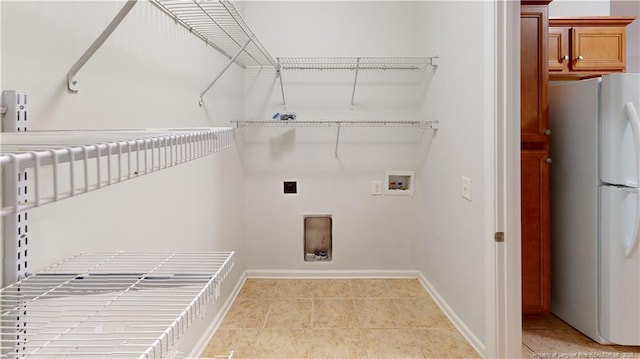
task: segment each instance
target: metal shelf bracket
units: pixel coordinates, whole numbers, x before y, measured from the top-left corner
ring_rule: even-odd
[[[281,92],[282,98],[282,106],[283,111],[286,111],[286,101],[285,97],[283,81],[281,68],[280,63],[280,58],[277,58],[277,63],[276,72],[279,79]]]
[[[115,30],[137,2],[139,0],[128,0],[105,29],[71,68],[67,74],[67,80],[68,90],[72,93],[78,93],[78,82],[76,78],[76,75],[79,71]]]
[[[203,97],[211,88],[222,76],[228,69],[245,50],[248,45],[253,41],[254,36],[250,36],[246,42],[230,60],[227,64],[204,91],[200,94],[199,105],[201,108],[203,105]]]
[[[354,101],[356,88],[358,76],[359,67],[361,58],[359,56],[356,60],[355,71],[353,87],[352,94],[351,102],[351,106],[355,105],[354,104]]]

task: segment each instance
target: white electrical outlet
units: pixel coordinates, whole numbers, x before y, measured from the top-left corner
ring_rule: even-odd
[[[381,195],[382,193],[382,181],[378,180],[374,180],[372,181],[371,182],[371,195]]]
[[[472,200],[472,180],[464,176],[461,177],[462,181],[461,192],[462,197],[470,201]]]

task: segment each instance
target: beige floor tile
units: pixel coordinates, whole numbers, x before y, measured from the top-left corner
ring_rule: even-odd
[[[354,297],[377,297],[381,298],[385,297],[389,297],[392,293],[388,285],[386,280],[382,279],[356,279],[351,281],[351,285],[353,292]]]
[[[358,298],[354,300],[354,304],[361,328],[398,328],[400,325],[400,321],[398,317],[398,312],[391,299],[377,298]]]
[[[363,329],[368,357],[369,359],[388,358],[400,358],[405,359],[424,358],[420,347],[415,341],[414,329]]]
[[[338,359],[351,358],[349,359],[367,358],[367,355],[363,336],[360,329],[354,328],[341,328],[339,329],[313,329],[311,332],[311,341],[310,358],[315,359],[325,358]]]
[[[270,328],[268,329],[263,329],[260,333],[254,350],[252,356],[254,358],[271,358],[284,359],[286,358],[297,359],[309,358],[310,340],[310,330],[306,329]]]
[[[266,320],[270,305],[270,301],[257,299],[237,299],[235,301],[226,315],[221,325],[221,328],[230,329],[236,329],[253,328],[258,329],[263,328]]]
[[[421,297],[425,296],[431,298],[428,294],[417,279],[387,279],[386,282],[391,292],[391,297],[396,297],[400,298],[409,297]]]
[[[334,358],[348,359],[369,358],[461,358],[478,357],[464,339],[452,326],[417,280],[394,280],[390,279],[365,281],[337,280],[273,280],[249,279],[246,283],[225,317],[219,330],[210,342],[205,355],[225,354],[231,346],[236,352],[236,358]],[[354,291],[359,294],[367,297],[354,297]]]
[[[313,292],[314,280],[279,280],[276,288],[275,295],[276,298],[298,299],[307,298],[313,298]]]
[[[614,346],[614,350],[615,349],[622,354],[621,358],[624,359],[640,359],[640,346]]]
[[[525,359],[535,359],[535,353],[529,349],[526,345],[523,344],[522,347],[522,358]]]
[[[271,303],[265,326],[267,328],[310,328],[311,324],[312,303],[312,299],[273,299]]]
[[[313,293],[315,298],[352,298],[353,294],[349,280],[315,280]]]
[[[553,315],[541,315],[537,316],[525,316],[522,320],[522,329],[559,329],[570,330],[573,328],[567,324],[557,317]]]
[[[355,328],[359,326],[358,317],[355,308],[354,303],[352,299],[313,299],[313,305],[312,328]]]
[[[481,358],[478,354],[456,329],[451,329],[435,328],[433,329],[416,329],[413,333],[413,341],[421,350],[425,358],[449,358],[453,359],[472,358]]]
[[[450,321],[433,301],[422,298],[395,298],[391,300],[398,311],[398,316],[399,326],[404,327],[427,328],[444,328],[453,329],[454,327]]]
[[[245,281],[238,295],[239,298],[246,299],[258,299],[273,298],[275,294],[275,290],[279,280],[256,279],[250,278]]]
[[[543,330],[523,330],[523,343],[542,357],[549,357],[554,355],[557,357],[573,355],[573,356],[580,355],[586,356],[595,351],[593,347],[592,341],[588,338],[573,330],[565,330],[557,329]]]
[[[253,350],[259,334],[260,329],[218,329],[201,356],[205,358],[209,358],[221,355],[227,355],[233,350],[235,354],[234,358],[241,359],[248,358],[253,354]]]

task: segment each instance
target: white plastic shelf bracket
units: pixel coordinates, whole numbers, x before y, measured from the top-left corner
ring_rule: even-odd
[[[105,29],[77,61],[68,72],[67,77],[68,90],[72,93],[78,93],[78,82],[76,78],[76,75],[85,64],[102,45],[109,37],[131,10],[138,0],[128,0],[125,4]]]

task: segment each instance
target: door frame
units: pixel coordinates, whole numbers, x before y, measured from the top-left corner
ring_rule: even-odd
[[[520,111],[520,1],[506,0],[493,1],[493,25],[493,54],[493,107],[494,119],[492,131],[493,139],[486,141],[487,146],[492,146],[492,151],[486,151],[494,156],[486,160],[493,165],[487,176],[492,176],[492,180],[488,181],[488,193],[494,193],[493,203],[486,203],[488,213],[493,214],[487,216],[487,228],[493,228],[495,233],[487,233],[485,252],[487,294],[486,303],[486,358],[509,358],[522,357],[521,234]],[[496,232],[504,232],[504,242],[498,242],[493,238]]]

